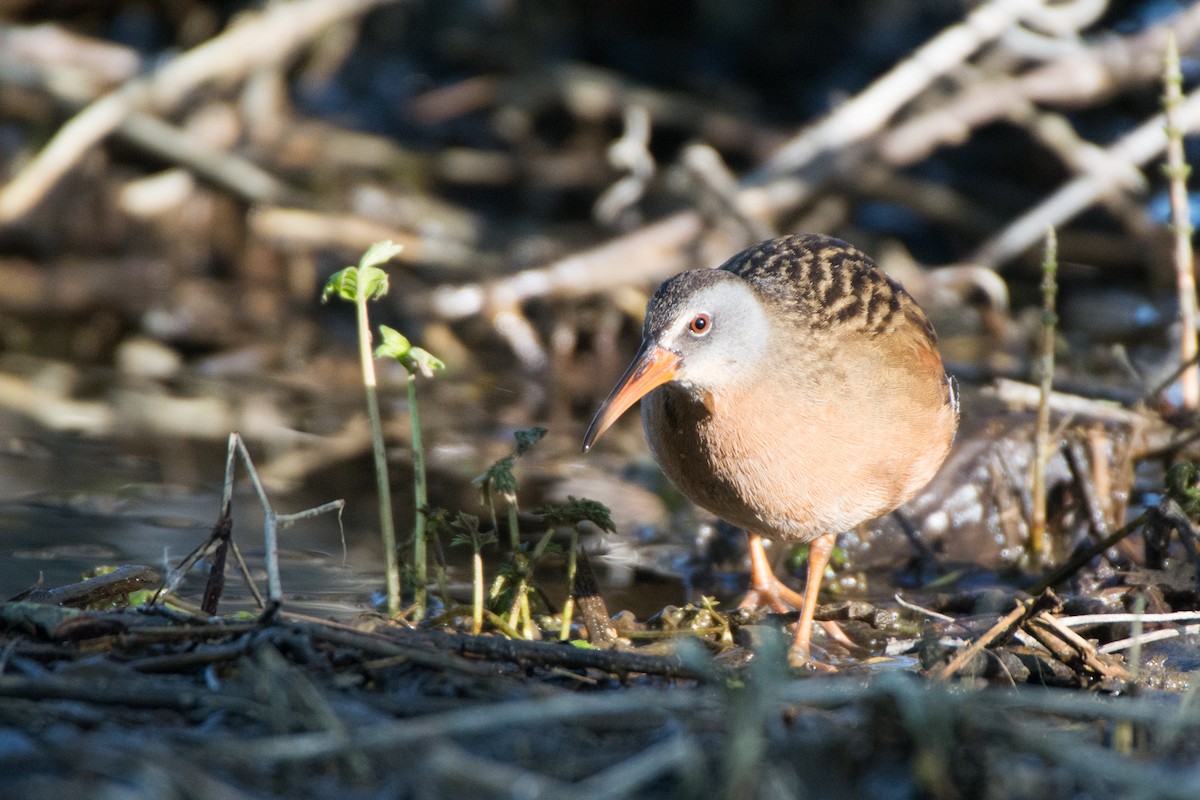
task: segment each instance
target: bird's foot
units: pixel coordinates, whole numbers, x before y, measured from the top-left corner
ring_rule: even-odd
[[[810,648],[798,648],[794,645],[788,649],[788,665],[792,668],[828,673],[838,672],[837,667],[825,661],[819,661],[813,658]]]
[[[790,588],[771,573],[768,578],[761,581],[755,581],[739,603],[738,609],[754,610],[765,606],[775,613],[784,614],[799,610],[803,607],[804,595]],[[836,672],[837,668],[831,664],[813,659],[810,651],[811,646],[797,647],[794,643],[788,653],[788,662],[790,667],[825,672]],[[849,638],[836,621],[815,621],[834,642],[855,651],[859,649],[858,645]]]
[[[739,603],[738,608],[751,610],[766,606],[776,613],[781,614],[799,610],[803,607],[804,596],[787,586],[772,574],[768,573],[762,580],[754,580],[749,590]]]
[[[775,613],[784,614],[800,610],[803,606],[804,596],[787,586],[772,574],[769,579],[752,586],[739,603],[739,609],[753,610],[765,606]],[[812,659],[810,645],[798,649],[794,643],[788,652],[789,667],[824,672],[836,672],[837,668],[827,663]],[[853,644],[835,622],[828,621],[817,622],[836,642]]]

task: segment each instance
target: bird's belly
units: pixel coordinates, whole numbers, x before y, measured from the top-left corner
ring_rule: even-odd
[[[840,533],[891,511],[905,502],[931,478],[945,456],[890,450],[885,432],[869,430],[870,424],[849,428],[836,419],[823,420],[817,413],[804,420],[779,420],[763,409],[731,415],[712,410],[682,392],[656,392],[643,402],[643,422],[648,442],[658,463],[677,488],[696,504],[737,527],[775,539],[804,542],[828,533]]]

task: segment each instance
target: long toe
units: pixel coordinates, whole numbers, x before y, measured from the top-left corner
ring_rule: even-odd
[[[774,576],[770,574],[770,579],[758,585],[752,585],[739,603],[739,608],[746,609],[754,609],[765,606],[774,612],[782,614],[800,610],[803,606],[804,596],[788,587]]]

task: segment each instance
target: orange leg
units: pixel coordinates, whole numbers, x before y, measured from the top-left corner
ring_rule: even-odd
[[[739,604],[739,608],[755,608],[764,604],[777,613],[783,613],[802,608],[805,598],[788,587],[775,576],[770,566],[760,534],[748,533],[749,554],[751,566],[750,575],[750,589]]]
[[[822,669],[833,669],[810,661],[810,650],[813,619],[822,579],[836,541],[836,534],[825,534],[809,544],[808,572],[804,596],[795,592],[776,577],[771,569],[760,534],[748,533],[751,574],[750,589],[739,604],[739,608],[754,608],[764,604],[777,614],[799,609],[801,613],[789,655],[789,662],[794,666],[812,665]],[[825,631],[837,642],[852,648],[856,646],[834,621],[820,622]]]
[[[821,582],[836,541],[835,534],[825,534],[812,541],[809,546],[808,571],[804,597],[794,639],[789,652],[788,660],[791,665],[800,666],[810,663],[810,649],[813,619]]]

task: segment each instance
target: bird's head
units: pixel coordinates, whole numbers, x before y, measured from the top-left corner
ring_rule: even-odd
[[[702,397],[711,397],[757,373],[758,364],[766,349],[769,332],[767,313],[755,291],[746,281],[729,271],[702,269],[682,273],[664,282],[649,302],[639,351],[595,416],[584,438],[583,447],[585,453],[609,426],[639,399],[663,384],[672,382]]]

